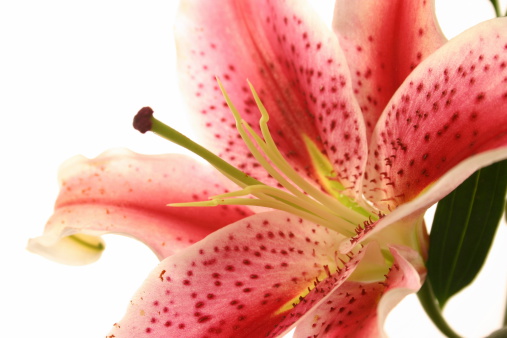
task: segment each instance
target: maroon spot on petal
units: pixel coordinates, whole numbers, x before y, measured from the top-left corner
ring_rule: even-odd
[[[486,93],[483,92],[479,93],[476,97],[476,101],[477,103],[483,101],[485,98],[485,94]]]
[[[207,322],[207,321],[211,320],[211,316],[207,315],[205,316],[203,316],[198,319],[198,322],[202,324],[203,323]]]

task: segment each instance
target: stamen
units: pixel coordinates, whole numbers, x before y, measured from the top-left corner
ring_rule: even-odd
[[[313,201],[304,201],[282,190],[267,185],[247,186],[242,190],[226,193],[210,197],[210,201],[168,204],[171,206],[211,206],[236,204],[262,206],[272,208],[289,212],[313,222],[332,229],[343,234],[350,236],[355,234],[347,230],[350,228],[350,224],[338,216],[332,214],[323,206],[318,204]],[[252,195],[258,199],[239,198],[235,199],[231,197],[238,197]]]
[[[344,196],[338,201],[327,194],[324,193],[299,175],[295,170],[285,159],[277,147],[272,137],[267,124],[269,120],[269,115],[265,107],[252,84],[248,82],[257,105],[261,113],[261,118],[259,122],[262,134],[266,145],[263,149],[267,153],[268,157],[276,161],[277,167],[284,173],[301,189],[318,201],[332,210],[348,218],[351,218],[354,223],[357,221],[358,213],[362,213],[367,217],[369,213],[357,206],[353,206],[350,201],[347,205],[345,199],[349,200]],[[314,144],[304,135],[303,136],[308,148]]]
[[[249,186],[265,187],[271,188],[245,174],[221,159],[209,151],[175,130],[159,121],[153,117],[153,110],[149,107],[144,107],[138,113],[134,119],[134,127],[140,131],[151,131],[167,139],[192,151],[213,165],[226,176],[242,187]],[[216,199],[209,201],[171,204],[171,206],[214,206],[226,204],[230,205],[235,204],[261,206],[273,208],[286,211],[312,221],[331,228],[337,231],[344,231],[336,226],[345,225],[343,221],[336,219],[337,223],[331,223],[324,218],[316,216],[307,210],[301,209],[301,201],[295,202],[297,207],[278,202],[272,199],[261,203],[257,200],[253,199],[236,199],[232,200]],[[266,200],[267,195],[264,194],[260,195],[255,194],[257,198]],[[278,189],[272,187],[273,191]],[[267,164],[264,159],[260,157],[263,161]],[[314,205],[310,206],[315,209]]]
[[[285,211],[334,230],[345,236],[351,237],[356,235],[358,231],[364,229],[357,225],[364,222],[366,228],[372,220],[364,221],[365,217],[371,216],[369,212],[359,206],[353,201],[340,192],[345,189],[339,182],[323,182],[323,187],[329,190],[331,186],[338,190],[331,196],[302,177],[285,159],[275,144],[268,127],[269,115],[255,90],[249,81],[249,85],[261,115],[259,125],[262,136],[257,133],[240,115],[223,87],[221,82],[217,79],[221,91],[235,119],[237,130],[251,153],[258,162],[285,190],[266,185],[243,172],[175,130],[159,121],[153,117],[153,110],[149,107],[145,107],[140,110],[134,119],[134,127],[141,132],[151,131],[191,151],[206,160],[228,178],[240,186],[241,190],[210,197],[209,201],[170,204],[170,206],[193,206],[244,205],[267,207]],[[333,177],[327,178],[331,173],[332,167],[325,157],[316,148],[310,139],[304,138],[312,158],[322,165],[318,169],[320,177],[325,171],[325,177],[320,179],[331,181]],[[245,198],[251,195],[255,198]]]
[[[219,86],[226,101],[236,121],[236,125],[240,134],[248,148],[260,164],[285,188],[302,199],[310,199],[286,180],[260,153],[253,143],[249,138],[245,128],[255,140],[257,144],[264,152],[269,160],[287,177],[303,191],[314,199],[312,201],[314,205],[320,204],[322,206],[326,207],[326,213],[331,214],[344,220],[353,225],[363,220],[364,216],[348,207],[324,193],[300,176],[281,154],[272,137],[267,124],[269,120],[269,115],[253,86],[249,81],[249,85],[257,105],[261,113],[261,118],[259,123],[264,140],[261,138],[245,120],[241,119],[240,115],[223,87],[221,82],[217,79]],[[352,233],[353,227],[347,226],[347,230]]]

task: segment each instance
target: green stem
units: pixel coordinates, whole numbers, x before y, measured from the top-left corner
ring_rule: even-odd
[[[500,17],[502,16],[500,12],[500,8],[499,4],[497,0],[490,0],[490,2],[491,2],[493,6],[495,11],[496,17]]]
[[[205,160],[225,175],[248,186],[251,185],[264,185],[260,182],[248,175],[223,160],[219,157],[169,126],[161,122],[152,116],[151,119],[152,124],[151,131],[160,136],[191,151]]]
[[[443,316],[439,305],[433,292],[429,279],[427,279],[417,294],[419,300],[428,316],[432,319],[433,322],[443,334],[450,338],[460,338],[460,336],[448,325]]]

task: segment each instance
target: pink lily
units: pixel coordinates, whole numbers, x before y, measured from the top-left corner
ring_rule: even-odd
[[[31,248],[52,257],[65,257],[64,262],[85,263],[96,258],[101,246],[95,236],[108,232],[128,234],[146,242],[162,260],[133,299],[125,318],[115,326],[110,336],[276,336],[284,333],[297,324],[296,336],[327,335],[375,336],[382,334],[382,323],[390,309],[406,294],[417,291],[423,280],[426,243],[422,218],[425,210],[453,189],[476,169],[507,157],[506,116],[503,112],[507,96],[505,19],[498,19],[481,24],[446,44],[436,24],[432,1],[337,1],[333,33],[315,18],[302,1],[223,1],[219,8],[211,1],[184,0],[177,29],[180,53],[182,82],[207,147],[235,166],[268,185],[286,188],[278,191],[242,186],[244,194],[252,193],[260,203],[286,211],[260,211],[243,206],[195,209],[163,207],[168,203],[196,201],[221,193],[213,202],[221,204],[238,196],[222,193],[237,190],[208,167],[181,156],[150,157],[127,153],[108,153],[94,160],[76,159],[62,167],[60,195],[43,237],[31,241]],[[255,101],[246,85],[247,77],[257,89],[271,119],[269,124],[277,148],[269,144],[269,135],[262,132],[267,146],[261,150],[281,173],[281,179],[267,173],[236,134],[235,118],[230,112],[214,78],[218,75],[244,121],[253,126],[259,118]],[[265,196],[273,193],[287,198],[289,192],[295,195],[292,209]],[[282,178],[299,181],[302,195],[292,191]],[[276,156],[276,148],[282,152],[290,166]],[[78,248],[73,256],[68,257],[68,247]],[[192,177],[191,186],[183,178]]]

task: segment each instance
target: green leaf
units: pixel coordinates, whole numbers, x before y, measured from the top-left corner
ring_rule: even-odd
[[[507,161],[503,161],[477,171],[455,190],[439,202],[431,230],[429,254],[427,263],[428,277],[441,309],[450,298],[470,283],[475,278],[482,266],[488,253],[504,210],[505,196],[507,184]]]

